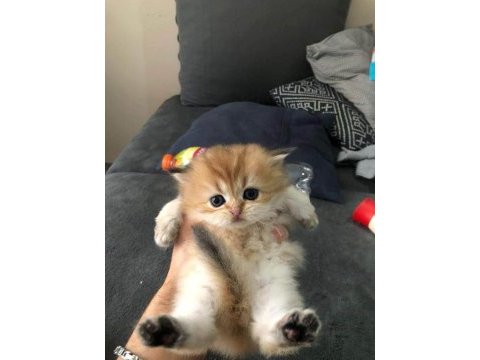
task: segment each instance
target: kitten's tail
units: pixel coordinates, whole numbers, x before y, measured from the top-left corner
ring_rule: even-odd
[[[220,240],[212,234],[204,227],[200,225],[194,225],[192,227],[196,242],[200,250],[215,268],[226,277],[230,285],[232,293],[235,295],[240,295],[241,289],[240,283],[232,267],[233,262],[227,250]]]

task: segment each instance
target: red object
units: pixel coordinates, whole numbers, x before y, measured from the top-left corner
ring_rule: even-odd
[[[357,206],[352,215],[353,220],[367,227],[368,227],[371,220],[374,217],[375,213],[375,203],[373,199],[371,198],[366,198]]]
[[[173,168],[175,164],[175,160],[173,155],[171,154],[167,154],[163,156],[161,166],[164,171],[169,171]]]

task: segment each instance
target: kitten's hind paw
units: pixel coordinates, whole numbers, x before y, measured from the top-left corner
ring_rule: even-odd
[[[168,247],[172,245],[175,241],[178,235],[181,223],[175,218],[170,218],[165,221],[162,219],[157,219],[157,221],[154,232],[154,238],[157,245],[161,247]]]
[[[163,315],[155,319],[149,319],[140,324],[138,328],[138,332],[144,344],[148,346],[162,346],[170,348],[176,346],[180,343],[182,337],[181,335],[180,326],[175,319],[167,315]]]
[[[313,342],[321,327],[321,323],[317,316],[313,310],[306,309],[302,311],[298,310],[295,310],[284,317],[284,319],[280,321],[279,326],[286,342],[290,345],[306,345]]]

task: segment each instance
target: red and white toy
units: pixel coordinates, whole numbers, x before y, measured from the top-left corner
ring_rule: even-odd
[[[357,206],[352,215],[353,220],[358,223],[364,226],[369,228],[375,234],[375,201],[371,198],[366,198]]]

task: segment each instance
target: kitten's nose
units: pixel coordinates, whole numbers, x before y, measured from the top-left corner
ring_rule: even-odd
[[[236,220],[237,219],[239,218],[242,211],[240,207],[233,207],[229,209],[230,212]]]

